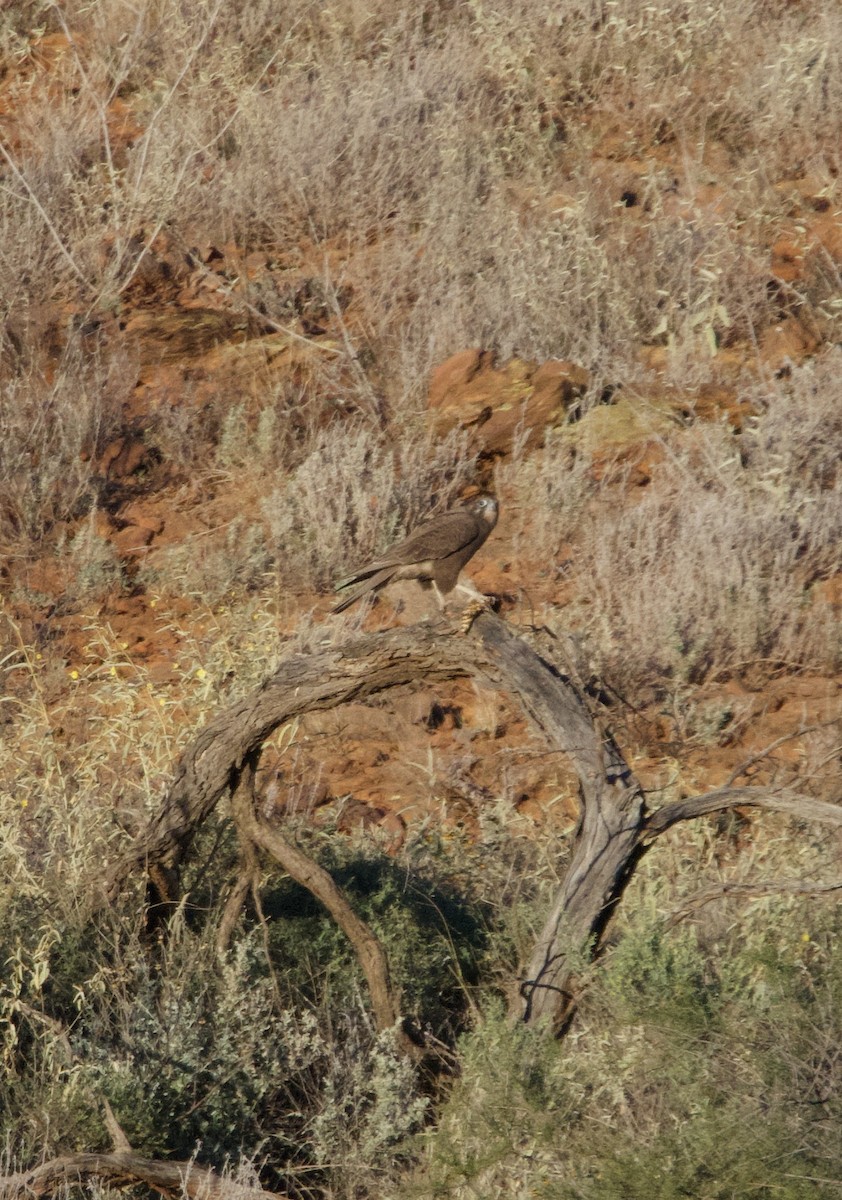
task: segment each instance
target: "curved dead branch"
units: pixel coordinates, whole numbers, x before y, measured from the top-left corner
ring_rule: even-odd
[[[112,900],[128,877],[156,862],[172,869],[184,861],[194,834],[211,813],[222,796],[228,793],[243,762],[277,729],[305,713],[323,711],[373,695],[388,688],[421,680],[437,681],[471,673],[470,663],[445,651],[453,649],[449,641],[434,633],[435,626],[369,635],[313,655],[298,655],[284,661],[275,673],[246,696],[218,714],[199,733],[181,757],[172,786],[159,809],[112,872],[107,885],[107,897]]]
[[[130,874],[144,868],[175,874],[196,831],[223,795],[235,791],[244,766],[276,728],[309,712],[324,711],[404,684],[429,684],[471,675],[513,695],[551,747],[568,755],[579,777],[581,812],[571,863],[523,975],[516,1014],[527,1023],[542,1022],[561,1032],[573,1009],[570,960],[584,950],[595,952],[630,877],[653,841],[675,823],[733,807],[750,805],[790,812],[804,819],[842,824],[842,809],[790,791],[731,787],[666,805],[650,815],[643,793],[614,739],[594,712],[559,642],[545,631],[532,631],[529,642],[497,617],[483,612],[465,634],[460,623],[448,619],[361,636],[311,655],[298,655],[283,662],[268,680],[209,722],[183,754],[169,796],[110,876],[108,894],[113,897]],[[377,939],[356,917],[344,897],[309,858],[257,818],[251,805],[239,814],[251,840],[276,858],[294,877],[323,901],[353,942],[371,988],[378,1025],[390,1024],[398,1006],[388,984],[388,965]]]
[[[756,807],[788,813],[801,819],[842,826],[842,806],[820,801],[791,789],[768,790],[755,786],[721,788],[702,795],[669,803],[649,816],[645,822],[643,834],[645,840],[651,841],[679,822],[738,807]]]
[[[388,960],[383,946],[365,922],[358,917],[343,892],[324,868],[282,836],[281,832],[257,818],[254,802],[254,781],[258,752],[254,751],[242,768],[241,778],[232,798],[233,815],[241,838],[267,852],[289,875],[322,903],[351,943],[368,984],[376,1027],[381,1031],[396,1027],[400,1019],[400,1003],[391,981]],[[411,1044],[399,1034],[399,1040],[405,1049],[411,1049]]]
[[[819,896],[842,891],[842,880],[823,884],[800,880],[773,880],[771,881],[737,882],[727,882],[710,886],[685,899],[670,915],[665,922],[665,928],[670,929],[691,916],[708,904],[722,899],[741,898],[755,898],[776,895],[788,895]]]

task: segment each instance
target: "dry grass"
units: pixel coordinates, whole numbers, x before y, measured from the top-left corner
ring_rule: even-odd
[[[60,287],[77,292],[91,310],[119,303],[156,233],[166,228],[188,245],[231,241],[293,259],[305,242],[340,254],[359,299],[368,347],[396,397],[417,405],[430,367],[462,345],[483,344],[530,355],[572,357],[614,378],[629,374],[639,342],[662,337],[693,348],[754,333],[777,314],[763,288],[766,233],[783,215],[775,181],[808,170],[825,178],[832,203],[842,81],[835,16],[821,6],[713,5],[698,12],[668,1],[642,12],[635,4],[614,4],[595,20],[591,9],[571,2],[549,20],[545,6],[526,0],[498,14],[473,5],[404,11],[392,0],[364,13],[345,6],[313,6],[286,18],[269,9],[203,3],[187,21],[178,6],[166,3],[140,11],[121,2],[76,9],[41,8],[44,23],[81,35],[60,62],[78,86],[74,98],[56,106],[51,92],[32,83],[16,145],[8,150],[16,181],[4,195],[6,231],[26,228],[41,235],[1,240],[29,259],[10,272],[20,305],[24,277],[33,295]],[[128,99],[142,131],[128,148],[117,142],[108,107],[115,97]],[[630,171],[638,202],[631,209],[621,202],[623,170]]]
[[[15,139],[5,147],[9,186],[3,190],[0,233],[4,266],[0,312],[19,349],[20,379],[47,329],[43,299],[61,298],[76,310],[75,325],[59,331],[71,359],[86,352],[76,328],[122,306],[161,231],[180,246],[237,244],[278,258],[284,273],[321,250],[326,291],[353,290],[355,308],[350,338],[363,358],[354,360],[363,411],[385,390],[397,429],[422,401],[430,369],[453,351],[472,344],[527,356],[572,358],[593,369],[597,386],[638,377],[640,343],[666,345],[668,371],[684,385],[716,374],[715,346],[754,339],[780,315],[780,300],[766,291],[769,236],[787,215],[775,182],[807,170],[826,181],[826,200],[833,203],[841,71],[834,44],[835,17],[820,6],[715,5],[697,13],[670,1],[641,12],[634,4],[613,4],[595,19],[590,7],[570,2],[549,19],[544,6],[525,0],[501,13],[436,4],[416,13],[391,1],[374,7],[310,6],[287,17],[266,6],[202,4],[189,17],[169,2],[139,10],[116,0],[96,6],[18,6],[3,14],[7,53],[21,63]],[[21,31],[38,24],[75,37],[51,69],[74,90],[52,88]],[[129,145],[120,139],[112,112],[115,102],[128,103],[138,129]],[[835,281],[818,262],[811,306],[829,301]]]
[[[751,390],[759,414],[741,439],[725,427],[697,427],[688,437],[665,444],[666,460],[643,495],[616,508],[610,484],[604,501],[597,497],[578,507],[575,528],[567,527],[575,542],[575,577],[580,587],[578,616],[609,673],[619,670],[624,688],[652,679],[698,683],[715,675],[739,674],[754,662],[772,669],[834,673],[842,661],[838,616],[819,594],[822,583],[842,572],[842,498],[838,477],[841,399],[836,353],[793,374],[790,384],[777,383],[761,391]]]
[[[120,406],[131,384],[124,356],[102,356],[94,350],[86,354],[78,344],[50,363],[44,354],[0,384],[0,422],[4,431],[0,446],[0,538],[7,547],[29,553],[37,552],[44,538],[89,511],[95,503],[102,483],[96,472],[96,458],[119,423]]]
[[[632,700],[647,687],[677,693],[759,662],[768,670],[837,672],[842,664],[838,612],[819,599],[842,570],[842,391],[838,350],[773,379],[758,363],[763,332],[790,315],[838,341],[840,270],[831,252],[812,252],[800,282],[770,287],[770,247],[814,212],[836,211],[842,139],[842,16],[822,1],[559,3],[337,2],[87,2],[7,4],[0,15],[3,119],[0,136],[0,534],[10,586],[0,634],[4,736],[0,749],[0,950],[9,970],[0,985],[9,1146],[33,1159],[48,1148],[102,1141],[97,1088],[138,1114],[138,1141],[161,1150],[160,1112],[185,1114],[184,1137],[251,1121],[232,1151],[266,1155],[307,1196],[398,1195],[406,1148],[390,1142],[398,1106],[405,1134],[424,1109],[417,1082],[370,1037],[358,1003],[332,1005],[344,962],[326,925],[308,925],[300,950],[329,947],[278,1002],[277,962],[247,933],[224,972],[208,965],[214,916],[235,864],[224,821],[191,883],[200,899],[155,973],[137,939],[134,898],[92,931],[87,916],[107,859],[159,800],[184,741],[232,689],[256,685],[284,648],[279,622],[304,650],[325,632],[299,612],[343,573],[477,478],[466,441],[430,442],[422,422],[430,369],[465,346],[578,361],[592,371],[591,404],[608,382],[647,397],[647,353],[662,347],[665,380],[689,395],[724,374],[723,348],[747,369],[740,393],[755,414],[742,433],[700,424],[663,434],[663,460],[646,489],[617,505],[619,468],[600,483],[568,429],[496,469],[513,563],[539,564],[551,618],[582,630],[599,667]],[[670,843],[640,877],[604,989],[597,980],[569,1053],[528,1050],[491,1019],[463,1051],[464,1079],[441,1120],[426,1182],[440,1194],[606,1196],[625,1173],[640,1194],[675,1161],[706,1161],[722,1143],[749,1164],[733,1195],[762,1178],[761,1164],[709,1123],[696,1149],[658,1133],[676,1113],[726,1110],[735,1128],[754,1121],[757,1094],[779,1102],[780,1139],[816,1101],[805,1079],[810,1069],[837,1090],[828,925],[794,946],[806,910],[755,906],[741,923],[709,918],[694,939],[663,940],[653,926],[703,861],[714,875],[726,840],[704,828],[696,842]],[[477,842],[449,861],[418,837],[401,861],[475,900],[493,926],[472,1000],[478,1013],[529,939],[559,860],[555,841],[529,848],[505,795],[479,821]],[[194,363],[171,393],[137,417],[143,366],[123,327],[130,315],[155,305],[158,285],[170,310],[211,302],[260,328],[260,315],[296,333],[302,287],[329,329],[280,383],[270,368],[276,341],[213,384]],[[107,629],[101,606],[117,590],[144,594],[172,656],[166,680]],[[117,561],[97,519],[160,487],[166,536],[138,561]],[[131,480],[103,479],[100,455],[119,435],[141,429],[148,455]],[[778,871],[794,840],[789,826],[755,838],[741,869]],[[729,1110],[720,1085],[737,1030],[751,1030],[757,1061],[739,1060],[743,1100]],[[838,744],[831,732],[806,745],[804,768],[833,796]],[[58,599],[22,587],[16,564],[50,556],[66,586]],[[179,509],[202,504],[208,525],[180,539],[169,534]],[[783,1054],[762,1058],[776,1034],[772,996],[791,1018]],[[801,840],[798,870],[828,869]],[[195,262],[210,263],[225,287],[213,292]],[[326,992],[316,1020],[301,1000],[308,991]],[[823,1149],[797,1170],[831,1172]],[[551,594],[560,581],[574,597],[560,614]],[[389,896],[392,929],[405,910],[399,888]],[[663,1013],[690,1034],[662,1037]],[[612,1155],[587,1156],[613,1130]],[[707,1195],[706,1184],[683,1179],[684,1195]],[[155,1055],[166,1037],[172,1052],[165,1073]],[[346,841],[323,841],[347,867]],[[157,1086],[177,1097],[156,1109]],[[289,1092],[272,1092],[276,1068]],[[242,265],[255,252],[257,279]]]

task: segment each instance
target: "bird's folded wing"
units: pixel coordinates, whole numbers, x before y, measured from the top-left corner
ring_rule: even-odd
[[[465,511],[453,511],[429,520],[418,527],[403,541],[387,552],[380,561],[384,565],[391,564],[395,565],[441,559],[457,552],[476,538],[479,531],[477,519],[472,513]]]
[[[381,557],[361,568],[337,583],[335,590],[339,591],[357,582],[389,568],[448,557],[472,542],[478,535],[478,522],[471,512],[456,512],[444,513],[421,524],[405,539],[392,547]]]

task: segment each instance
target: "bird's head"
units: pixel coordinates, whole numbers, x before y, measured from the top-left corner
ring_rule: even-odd
[[[480,494],[473,499],[468,506],[472,512],[489,526],[489,530],[495,526],[498,516],[498,502],[496,498],[488,494]]]

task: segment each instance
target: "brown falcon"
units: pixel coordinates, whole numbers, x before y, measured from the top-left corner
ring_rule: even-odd
[[[461,570],[486,540],[496,523],[498,514],[497,499],[482,493],[463,506],[430,518],[415,528],[407,537],[390,548],[380,557],[341,581],[335,590],[353,589],[332,608],[334,613],[341,612],[366,593],[378,591],[391,581],[412,579],[432,584],[443,609],[444,595],[457,588],[477,600],[484,600],[475,589],[458,581]]]

